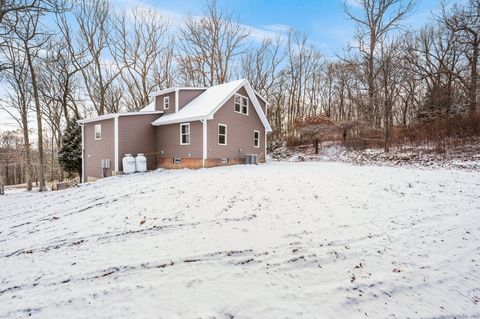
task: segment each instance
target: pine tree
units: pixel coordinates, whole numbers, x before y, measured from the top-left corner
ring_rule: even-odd
[[[64,170],[70,174],[77,173],[81,176],[82,168],[81,156],[82,152],[81,139],[81,129],[80,125],[76,121],[76,119],[72,118],[68,122],[62,138],[62,145],[59,151],[59,155],[58,159],[60,164]]]

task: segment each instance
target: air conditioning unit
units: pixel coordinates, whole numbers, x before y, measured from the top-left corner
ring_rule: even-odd
[[[101,162],[101,168],[110,168],[110,159],[102,159]]]
[[[245,164],[257,164],[258,162],[258,155],[256,154],[246,154],[245,157]]]

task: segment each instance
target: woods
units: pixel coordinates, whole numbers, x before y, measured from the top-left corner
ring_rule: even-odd
[[[418,132],[420,127],[432,127],[433,122],[457,127],[452,121],[468,122],[469,134],[480,134],[478,126],[479,100],[478,60],[480,41],[480,0],[470,0],[444,4],[431,18],[429,23],[417,29],[407,29],[404,23],[406,18],[415,13],[415,2],[410,0],[362,0],[354,7],[347,0],[344,4],[345,18],[355,23],[355,33],[347,46],[334,57],[326,57],[310,39],[308,34],[292,29],[274,36],[258,38],[233,11],[225,9],[216,1],[207,1],[201,16],[190,16],[181,21],[171,21],[152,8],[137,7],[132,10],[114,8],[109,1],[79,0],[74,1],[50,0],[0,0],[0,80],[5,88],[0,97],[0,110],[11,115],[18,125],[18,131],[2,133],[0,149],[0,176],[6,184],[26,183],[30,191],[33,181],[38,181],[39,190],[45,190],[47,181],[63,178],[71,169],[61,168],[58,161],[65,129],[70,121],[94,115],[138,110],[151,102],[151,92],[173,86],[208,86],[246,77],[257,91],[269,101],[268,118],[273,129],[268,141],[296,143],[307,142],[331,135],[324,127],[301,134],[297,127],[326,123],[340,130],[341,139],[355,137],[366,144],[374,142],[388,152],[395,134],[406,140],[409,132]]]

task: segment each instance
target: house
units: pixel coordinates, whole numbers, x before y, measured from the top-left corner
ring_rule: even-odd
[[[266,154],[266,134],[272,131],[266,117],[268,102],[254,90],[246,79],[243,79],[207,88],[189,87],[168,88],[152,94],[153,102],[137,112],[109,114],[85,119],[79,121],[82,127],[82,182],[122,173],[122,158],[127,154],[144,153],[147,159],[147,169],[166,168],[195,168],[244,163],[246,156],[252,154],[257,156],[259,162],[264,162]]]

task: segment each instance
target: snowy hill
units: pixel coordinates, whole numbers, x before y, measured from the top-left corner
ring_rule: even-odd
[[[427,170],[384,167],[355,166],[335,163],[272,163],[258,166],[240,166],[195,170],[158,171],[140,175],[115,177],[63,191],[44,193],[10,193],[0,198],[0,317],[78,318],[93,317],[129,318],[289,318],[303,317],[354,318],[480,317],[480,173],[454,170]]]

